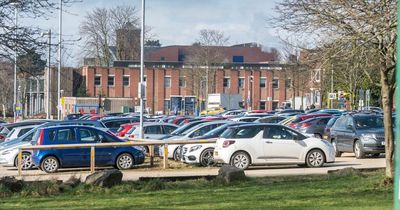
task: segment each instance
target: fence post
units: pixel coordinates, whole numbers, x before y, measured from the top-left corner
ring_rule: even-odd
[[[150,160],[150,166],[153,166],[154,164],[154,145],[149,145]]]
[[[18,158],[17,162],[18,172],[18,176],[22,176],[22,151],[19,147]]]
[[[164,169],[168,169],[169,165],[168,167],[168,144],[164,144],[163,160],[163,163]]]
[[[93,146],[91,146],[90,161],[90,172],[93,173],[95,172],[95,147]]]

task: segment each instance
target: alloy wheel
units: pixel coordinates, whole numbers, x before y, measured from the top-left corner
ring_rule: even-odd
[[[213,150],[211,149],[206,149],[202,154],[201,161],[201,165],[205,166],[209,166],[213,164],[214,162],[213,154]]]
[[[249,159],[247,155],[243,153],[240,153],[236,154],[233,158],[233,162],[232,160],[233,166],[235,166],[236,168],[245,169],[249,166]]]
[[[131,168],[133,164],[133,160],[131,156],[132,155],[126,154],[121,154],[123,155],[119,156],[118,161],[118,167],[121,169],[127,169]]]
[[[43,162],[42,167],[45,172],[52,173],[57,171],[59,166],[58,161],[53,157],[47,157]]]

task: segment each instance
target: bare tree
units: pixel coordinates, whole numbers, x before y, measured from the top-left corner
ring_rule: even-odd
[[[228,42],[229,38],[225,36],[223,32],[215,30],[202,29],[199,34],[199,37],[190,49],[189,56],[185,62],[193,67],[190,71],[186,73],[187,78],[189,78],[188,82],[190,86],[191,85],[193,93],[200,99],[200,96],[207,97],[206,93],[212,93],[216,91],[216,70],[224,61],[224,53],[223,48]],[[202,89],[204,90],[202,93]]]
[[[395,64],[396,60],[395,53],[396,33],[397,21],[396,14],[397,0],[381,0],[369,1],[347,0],[316,1],[314,0],[285,0],[276,7],[278,15],[274,20],[276,26],[288,32],[297,34],[304,37],[308,36],[315,40],[320,47],[324,44],[338,42],[351,44],[352,42],[357,44],[350,49],[355,50],[362,48],[367,49],[375,56],[370,60],[364,60],[369,66],[373,66],[379,73],[381,90],[382,104],[384,110],[386,167],[386,177],[393,178],[394,163],[394,139],[392,115],[393,96],[395,89]],[[335,53],[348,56],[352,55],[346,47],[341,50]]]

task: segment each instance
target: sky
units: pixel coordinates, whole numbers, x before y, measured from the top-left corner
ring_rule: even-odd
[[[279,49],[281,45],[274,29],[268,25],[267,18],[273,16],[273,9],[276,4],[274,0],[146,0],[146,25],[152,27],[152,33],[155,39],[159,39],[162,46],[173,45],[189,45],[196,41],[200,30],[205,29],[214,29],[222,31],[229,39],[228,44],[231,45],[250,42],[256,42],[266,47],[274,47]],[[135,6],[140,16],[141,0],[82,0],[65,8],[63,15],[63,40],[76,40],[80,38],[79,33],[79,24],[83,21],[86,14],[96,8],[111,8],[111,7],[127,5]],[[50,28],[56,33],[58,33],[58,13],[55,12],[47,18],[42,20],[34,20],[26,18],[22,18],[25,24],[31,24],[36,25],[46,30]],[[80,55],[81,43],[69,44],[65,46],[68,50],[64,58],[66,64],[72,66],[78,66],[81,59]],[[54,36],[53,43],[57,43],[57,37]]]

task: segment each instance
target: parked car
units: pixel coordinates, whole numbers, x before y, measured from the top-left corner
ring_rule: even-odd
[[[216,161],[231,165],[241,169],[245,169],[252,165],[287,164],[298,164],[302,166],[315,167],[321,167],[326,163],[330,163],[335,161],[334,148],[328,141],[314,138],[309,138],[294,130],[285,126],[274,124],[248,124],[230,127],[217,139],[216,148],[214,152],[214,158]]]
[[[131,128],[136,124],[139,124],[137,123],[128,123],[126,124],[122,124],[118,130],[116,132],[116,136],[121,137],[125,137],[125,134],[128,133]]]
[[[47,122],[49,122],[52,120],[26,120],[20,122],[12,123],[4,125],[0,131],[0,143],[4,141],[9,132],[13,129],[17,127],[33,125],[38,125],[43,124]]]
[[[144,138],[147,139],[161,139],[165,136],[169,134],[178,128],[178,126],[174,124],[164,123],[145,123],[143,126],[144,134]],[[125,137],[134,138],[139,138],[140,128],[139,130],[140,126],[139,124],[134,124],[132,128],[125,134]]]
[[[314,114],[322,113],[325,114],[338,115],[342,115],[344,111],[336,109],[322,109],[317,112],[313,113]]]
[[[229,120],[240,122],[253,122],[259,119],[260,117],[247,116],[244,116],[240,117],[232,118]]]
[[[266,116],[268,117],[264,117],[257,119],[259,120],[257,120],[253,122],[266,123],[277,123],[281,122],[281,121],[286,119],[288,117],[280,116]]]
[[[75,113],[73,114],[69,114],[64,117],[64,120],[76,120],[83,116],[84,115],[79,113]]]
[[[331,128],[339,117],[340,116],[333,116],[328,122],[324,129],[323,138],[323,139],[330,140],[330,130]]]
[[[233,121],[212,121],[204,123],[203,123],[196,126],[184,132],[179,136],[174,136],[164,140],[185,140],[192,139],[197,137],[202,136],[208,132],[222,125],[232,122]],[[180,150],[178,149],[180,145],[172,144],[168,144],[168,158],[180,159],[178,158]],[[200,163],[199,159],[195,159],[197,160],[187,161],[187,163]]]
[[[227,117],[227,118],[243,115],[246,111],[244,110],[228,110],[219,114],[218,115],[223,117]]]
[[[211,109],[201,111],[200,114],[201,115],[213,115],[218,114],[225,111],[226,110],[222,107],[215,107],[213,108],[209,108]]]
[[[378,155],[385,152],[385,144],[384,135],[383,118],[381,115],[358,113],[354,114],[350,114],[344,115],[337,119],[330,131],[330,142],[334,145],[336,157],[340,157],[343,152],[354,152],[357,159],[363,158],[368,154],[372,154],[376,156],[380,156]]]
[[[17,138],[23,135],[28,132],[35,127],[37,127],[37,125],[28,125],[30,126],[25,126],[17,127],[13,128],[7,135],[4,142],[8,142],[9,141]]]
[[[300,132],[306,136],[310,137],[314,137],[322,139],[323,137],[324,130],[327,124],[331,118],[331,116],[322,116],[324,117],[320,117],[310,118],[305,120],[298,123],[296,129]]]
[[[208,122],[209,121],[204,121],[200,120],[202,121],[194,121],[183,125],[178,128],[169,134],[163,137],[162,139],[165,139],[170,138],[174,136],[181,136],[181,134],[197,125],[199,125],[199,124]]]
[[[307,119],[318,117],[327,116],[331,116],[331,114],[325,114],[315,113],[311,113],[313,114],[303,115],[298,115],[294,120],[289,123],[288,122],[288,126],[292,128],[296,128],[296,127],[298,123]]]
[[[124,141],[111,134],[92,127],[80,126],[58,126],[39,129],[36,133],[33,142],[37,145],[76,144],[110,143],[113,142],[124,142]],[[42,170],[48,173],[55,173],[59,168],[80,167],[86,167],[90,166],[90,148],[81,148],[79,149],[62,149],[40,150],[34,150],[32,156],[33,163],[38,166]],[[109,148],[97,148],[95,154],[96,166],[113,166],[121,170],[131,168],[135,165],[142,164],[144,161],[144,153],[140,150],[134,147],[111,147]]]
[[[304,112],[304,110],[287,109],[286,109],[284,110],[283,110],[279,112],[275,113],[279,116],[292,116],[292,114],[296,115],[299,114],[303,114]]]
[[[96,127],[100,129],[105,129],[103,124],[98,121],[82,120],[74,120],[70,121],[56,121],[45,123],[34,128],[22,136],[10,141],[1,143],[0,146],[0,164],[3,164],[7,166],[16,166],[17,157],[19,150],[19,148],[30,145],[34,135],[38,129],[53,126],[77,125],[82,125],[87,126]],[[34,165],[31,159],[31,152],[25,150],[22,154],[22,169],[26,170],[31,169]]]
[[[100,120],[105,126],[106,127],[110,129],[113,133],[116,133],[117,131],[123,123],[124,124],[138,122],[141,120],[137,117],[112,117],[110,118]]]

